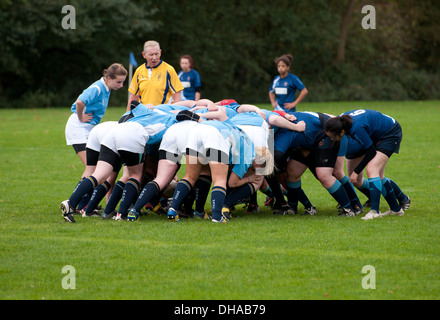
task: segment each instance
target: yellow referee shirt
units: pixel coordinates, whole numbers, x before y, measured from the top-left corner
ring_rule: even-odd
[[[162,61],[155,67],[151,68],[146,66],[146,62],[137,68],[134,74],[129,88],[129,92],[140,97],[140,102],[144,104],[150,103],[154,105],[169,103],[172,95],[183,90],[184,89],[174,68],[170,65],[163,61]]]

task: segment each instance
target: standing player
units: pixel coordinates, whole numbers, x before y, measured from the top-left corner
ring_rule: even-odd
[[[103,71],[103,77],[99,80],[95,82],[82,92],[71,108],[72,113],[66,125],[65,132],[67,145],[71,145],[86,168],[86,145],[89,134],[93,127],[99,123],[104,115],[107,108],[111,90],[117,90],[122,88],[124,82],[128,71],[119,63],[115,63]]]
[[[173,102],[181,101],[180,92],[184,89],[180,81],[174,68],[170,65],[162,60],[161,59],[161,51],[159,43],[155,41],[148,41],[145,42],[142,54],[146,61],[146,62],[137,68],[133,76],[129,89],[130,94],[127,105],[127,111],[130,111],[130,105],[133,100],[138,101],[145,105],[150,104],[154,106],[161,104]]]
[[[183,101],[188,100],[192,100],[196,101],[200,100],[201,94],[200,95],[201,83],[200,76],[198,72],[194,68],[194,63],[193,58],[189,55],[183,55],[180,59],[180,66],[182,71],[179,72],[178,76],[184,88],[181,92],[181,100]]]
[[[394,119],[375,110],[369,110],[359,109],[344,113],[343,115],[330,119],[326,122],[325,129],[326,133],[335,141],[340,141],[344,135],[351,137],[357,141],[365,150],[365,154],[361,160],[350,175],[350,181],[354,182],[360,180],[360,176],[364,168],[366,167],[370,191],[371,209],[362,219],[371,219],[382,217],[379,209],[381,194],[383,194],[391,209],[384,213],[384,215],[403,215],[404,213],[397,200],[390,180],[384,178],[384,173],[387,162],[393,153],[398,153],[402,137],[402,130],[400,124]]]
[[[308,92],[301,80],[295,75],[289,73],[293,58],[291,54],[285,54],[275,59],[275,62],[280,76],[276,76],[269,91],[269,96],[271,103],[275,110],[282,110],[288,113],[296,112],[296,107],[306,96]],[[300,92],[297,98],[295,99],[296,91]]]

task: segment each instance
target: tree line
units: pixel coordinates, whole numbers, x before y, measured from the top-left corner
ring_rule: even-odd
[[[229,0],[225,1],[153,0],[76,0],[0,0],[0,107],[68,107],[86,87],[101,76],[102,70],[114,62],[120,62],[128,69],[129,53],[133,52],[138,63],[144,62],[141,53],[145,40],[157,40],[161,44],[163,60],[172,65],[179,71],[179,56],[190,53],[202,78],[202,96],[214,100],[233,98],[242,103],[269,103],[268,91],[273,79],[277,74],[274,58],[288,52],[294,56],[291,72],[299,76],[309,91],[306,101],[417,100],[440,98],[439,86],[440,4],[435,0],[390,0],[374,1],[352,0]],[[61,22],[66,15],[61,9],[68,4],[75,8],[75,29],[65,29]],[[366,4],[375,8],[375,29],[365,29],[361,23],[367,14],[361,11]],[[127,91],[123,89],[112,93],[110,105],[126,105]]]

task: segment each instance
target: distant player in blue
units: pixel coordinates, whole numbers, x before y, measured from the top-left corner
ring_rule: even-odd
[[[291,113],[296,111],[296,107],[306,96],[308,92],[304,85],[298,77],[289,72],[293,59],[292,55],[288,54],[285,54],[275,59],[278,71],[280,75],[275,77],[269,91],[269,97],[272,105],[275,110],[282,110],[286,112]],[[297,90],[300,94],[296,97]]]
[[[178,76],[184,88],[181,92],[181,100],[183,101],[188,100],[192,100],[196,101],[200,100],[201,95],[200,91],[201,87],[201,81],[199,73],[194,69],[194,63],[193,58],[189,55],[185,55],[180,58],[180,66],[182,70],[179,72]]]
[[[349,111],[338,117],[332,118],[326,122],[325,128],[326,134],[336,141],[340,141],[344,135],[346,135],[358,142],[361,147],[365,150],[365,154],[362,159],[354,169],[350,176],[350,181],[354,182],[362,179],[361,173],[366,167],[370,191],[371,209],[362,219],[371,219],[381,217],[384,215],[403,215],[404,213],[397,200],[390,180],[384,177],[384,173],[387,162],[393,153],[398,153],[402,137],[402,130],[400,125],[396,120],[391,117],[374,110],[357,109],[359,110]],[[390,210],[381,215],[379,208],[381,195],[382,194],[390,206]]]
[[[120,64],[115,63],[103,71],[103,77],[92,84],[82,92],[73,104],[71,108],[72,113],[66,125],[65,132],[67,145],[71,145],[86,168],[86,145],[89,134],[93,127],[100,123],[101,119],[104,115],[107,108],[111,90],[117,90],[122,88],[128,71]]]

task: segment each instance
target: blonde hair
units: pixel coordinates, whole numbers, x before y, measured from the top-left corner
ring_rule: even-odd
[[[160,50],[160,45],[157,41],[151,40],[144,42],[144,45],[143,50],[146,54],[147,48],[151,47],[155,47],[157,46]]]
[[[265,147],[255,147],[255,163],[259,166],[255,169],[256,173],[256,174],[261,175],[268,176],[272,174],[275,168],[274,157],[270,151],[269,148]]]

